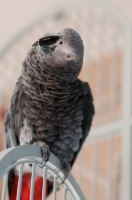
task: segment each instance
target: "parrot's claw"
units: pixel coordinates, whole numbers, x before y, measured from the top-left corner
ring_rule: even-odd
[[[61,162],[62,166],[63,171],[64,169],[64,174],[63,179],[61,183],[62,185],[64,183],[67,178],[69,173],[71,169],[71,166],[69,162],[65,159]]]
[[[67,178],[68,174],[65,174],[61,183],[63,185],[65,181]]]
[[[48,160],[49,160],[50,154],[49,146],[43,142],[39,141],[32,144],[40,147],[41,147],[42,155],[42,161],[41,165],[38,166],[41,168],[43,168]]]

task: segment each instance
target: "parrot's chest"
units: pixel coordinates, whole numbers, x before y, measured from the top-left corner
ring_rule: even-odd
[[[49,106],[45,106],[38,111],[39,115],[34,124],[36,135],[37,140],[43,141],[48,144],[51,151],[52,152],[61,159],[64,156],[71,160],[73,157],[74,152],[76,152],[79,148],[79,142],[82,137],[82,130],[81,126],[83,118],[82,106],[82,102],[81,98],[75,98],[77,99],[72,99],[72,101],[68,101],[66,104],[58,106],[53,105]]]

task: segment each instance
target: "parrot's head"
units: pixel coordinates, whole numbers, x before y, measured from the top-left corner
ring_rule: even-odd
[[[58,78],[59,79],[65,81],[70,81],[70,82],[74,81],[77,77],[82,67],[84,50],[83,42],[79,34],[74,30],[70,28],[66,28],[54,33],[48,33],[46,34],[36,42],[32,45],[35,50],[37,58],[37,59],[40,63],[42,67],[41,70],[46,71],[48,70],[51,74],[55,74]]]

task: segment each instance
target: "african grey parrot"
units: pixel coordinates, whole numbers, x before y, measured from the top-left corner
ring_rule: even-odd
[[[94,108],[92,95],[88,83],[82,81],[77,78],[82,67],[84,50],[83,42],[79,34],[74,29],[66,28],[58,32],[46,34],[36,42],[33,45],[23,63],[22,72],[21,76],[19,77],[14,90],[10,106],[7,112],[5,124],[6,146],[8,147],[26,144],[34,144],[40,146],[42,150],[43,159],[43,163],[49,160],[50,151],[58,157],[61,161],[62,167],[64,171],[64,180],[65,180],[89,132],[94,114]]]

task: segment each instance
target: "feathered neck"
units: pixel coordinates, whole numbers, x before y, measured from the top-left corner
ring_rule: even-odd
[[[74,91],[74,86],[79,82],[77,81],[76,81],[72,83],[64,82],[59,79],[53,74],[48,71],[47,68],[43,68],[43,71],[41,64],[36,57],[36,56],[34,53],[30,52],[27,57],[23,64],[22,75],[22,81],[25,93],[32,99],[42,101],[47,103],[47,101],[50,105],[54,103],[55,99],[58,99],[63,105],[64,101],[65,101],[69,99],[71,95]]]

